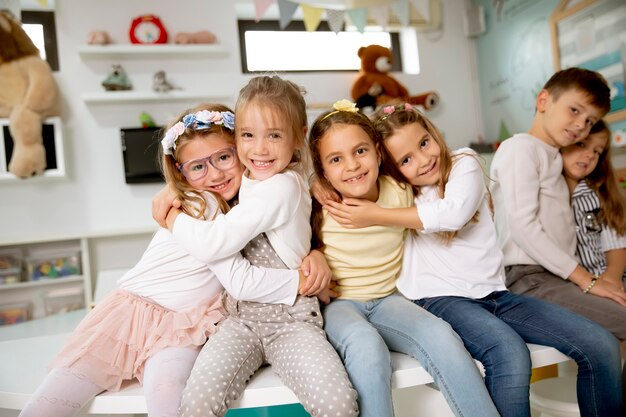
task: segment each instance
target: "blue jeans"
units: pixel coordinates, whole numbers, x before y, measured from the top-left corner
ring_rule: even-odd
[[[324,310],[325,328],[328,338],[339,354],[343,361],[351,381],[358,393],[360,417],[390,417],[394,416],[391,392],[391,360],[389,350],[407,354],[418,360],[423,367],[428,371],[443,394],[455,415],[459,417],[482,417],[499,416],[486,388],[479,370],[458,336],[447,323],[424,310],[400,295],[394,294],[387,297],[368,301],[336,300],[327,305]]]
[[[482,363],[485,369],[485,383],[502,417],[514,417],[529,416],[529,383],[531,368],[529,352],[525,343],[533,343],[553,347],[576,361],[578,365],[577,393],[581,416],[618,416],[621,402],[621,370],[619,346],[614,336],[596,323],[553,303],[504,291],[492,293],[481,299],[447,296],[422,299],[415,302],[449,323],[460,336],[471,355]]]

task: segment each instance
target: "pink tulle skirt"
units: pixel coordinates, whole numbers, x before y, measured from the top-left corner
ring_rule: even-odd
[[[104,299],[81,321],[51,365],[55,368],[67,367],[106,390],[118,392],[123,382],[135,378],[142,382],[145,361],[163,349],[171,347],[193,347],[202,346],[211,334],[217,330],[217,324],[226,317],[220,294],[206,300],[198,306],[189,310],[178,312],[167,309],[146,298],[118,289]]]

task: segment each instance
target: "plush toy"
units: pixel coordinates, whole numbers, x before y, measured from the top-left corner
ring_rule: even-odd
[[[111,43],[111,38],[107,31],[99,30],[94,30],[89,33],[87,39],[87,44],[92,45],[107,45]]]
[[[204,30],[203,31],[191,32],[180,32],[175,35],[174,39],[174,43],[179,44],[211,44],[216,42],[216,36],[212,33],[208,31]]]
[[[60,98],[57,87],[48,63],[40,58],[38,50],[13,15],[5,11],[0,11],[0,72],[0,117],[9,118],[9,129],[14,145],[9,167],[9,171],[18,177],[24,178],[43,173],[46,167],[46,158],[42,135],[42,125],[46,117],[59,115],[60,107]]]
[[[390,49],[379,45],[370,45],[359,48],[358,55],[361,60],[361,73],[354,83],[352,89],[352,96],[359,108],[375,107],[393,100],[402,100],[415,105],[421,105],[427,110],[431,109],[438,104],[439,98],[436,92],[429,92],[418,95],[411,95],[405,87],[388,73],[391,69],[392,53]]]

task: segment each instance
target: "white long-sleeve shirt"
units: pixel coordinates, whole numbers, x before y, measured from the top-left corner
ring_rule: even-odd
[[[197,306],[200,302],[217,294],[224,288],[236,299],[269,303],[281,303],[292,305],[297,295],[299,279],[297,271],[282,269],[266,269],[254,267],[238,253],[219,260],[206,263],[195,259],[176,241],[167,229],[158,229],[138,263],[117,281],[119,288],[150,299],[168,309],[179,311]],[[213,212],[217,206],[214,200],[209,200],[208,212]]]
[[[419,195],[414,200],[424,229],[416,234],[410,233],[406,240],[402,270],[396,286],[407,298],[414,299],[442,296],[459,296],[473,298],[481,298],[495,291],[506,290],[502,254],[498,246],[495,227],[491,216],[483,171],[474,151],[468,148],[463,148],[453,153],[453,166],[446,185],[444,197],[440,198],[436,186],[421,187]],[[459,231],[454,239],[447,245],[436,232]],[[469,222],[477,211],[479,212],[478,222]]]
[[[578,264],[575,255],[576,243],[574,219],[569,204],[569,191],[562,174],[562,158],[558,149],[528,134],[517,134],[502,143],[495,154],[491,165],[490,176],[493,181],[491,188],[495,209],[495,220],[500,246],[503,250],[505,266],[529,264],[542,266],[551,272],[563,278],[569,277]]]
[[[302,260],[310,251],[311,230],[310,226],[311,200],[307,185],[302,177],[294,171],[288,170],[263,181],[252,180],[244,176],[239,194],[239,204],[226,214],[219,215],[215,220],[208,222],[198,220],[184,214],[178,215],[173,228],[174,238],[193,256],[200,261],[207,262],[239,252],[252,239],[259,234],[265,232],[273,248],[284,263],[291,269],[298,269]]]

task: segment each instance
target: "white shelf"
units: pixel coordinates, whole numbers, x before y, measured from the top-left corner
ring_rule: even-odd
[[[78,275],[76,276],[70,276],[61,278],[45,279],[8,284],[0,284],[0,291],[7,290],[34,287],[53,285],[57,285],[75,282],[83,282],[83,275]]]
[[[168,56],[173,56],[198,59],[224,57],[228,55],[226,48],[222,45],[210,44],[189,44],[185,45],[173,44],[144,45],[134,44],[111,44],[109,45],[87,45],[79,47],[78,52],[83,59],[107,59],[130,58],[154,58]]]
[[[180,90],[173,90],[165,93],[159,93],[151,91],[109,91],[84,94],[82,98],[88,104],[108,104],[131,103],[150,102],[189,101],[207,101],[216,102],[231,101],[233,97],[227,94],[216,94],[207,92]]]

